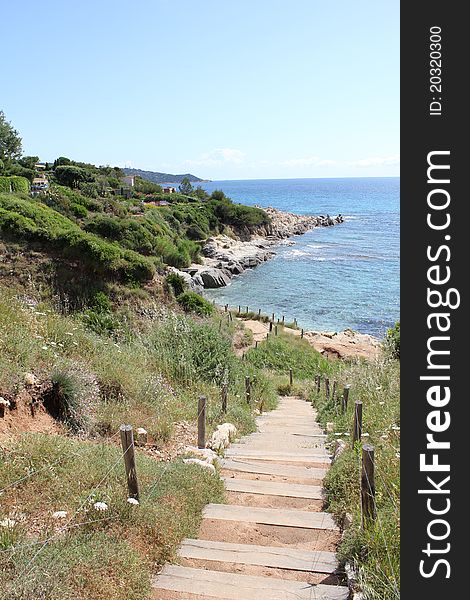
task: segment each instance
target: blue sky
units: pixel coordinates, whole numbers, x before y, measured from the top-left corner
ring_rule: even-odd
[[[24,152],[49,160],[61,155],[83,161],[169,172],[190,172],[209,179],[366,176],[390,176],[399,175],[399,0],[184,0],[83,0],[74,4],[55,0],[7,2],[2,5],[2,43],[4,50],[0,107],[22,136]]]

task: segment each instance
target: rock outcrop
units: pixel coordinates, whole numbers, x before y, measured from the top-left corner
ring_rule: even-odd
[[[372,336],[355,332],[350,329],[344,331],[331,333],[309,331],[304,334],[305,339],[318,351],[328,358],[363,358],[368,360],[372,360],[378,358],[381,352],[381,345],[379,340]]]
[[[202,288],[216,288],[228,285],[232,277],[240,274],[247,269],[253,268],[275,256],[274,246],[289,237],[302,234],[316,227],[323,226],[332,226],[343,222],[343,217],[339,215],[335,217],[300,215],[283,212],[271,207],[264,209],[271,219],[269,224],[252,231],[241,231],[236,239],[223,235],[208,238],[205,242],[202,249],[202,264],[194,264],[182,271],[190,287],[196,291]]]

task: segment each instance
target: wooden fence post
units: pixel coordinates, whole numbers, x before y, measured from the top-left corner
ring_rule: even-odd
[[[198,402],[198,448],[201,449],[205,448],[206,426],[206,396],[200,396]]]
[[[294,386],[293,385],[293,371],[291,367],[289,370],[289,377],[290,387]]]
[[[330,388],[329,379],[327,378],[325,378],[325,397],[327,401],[330,399]]]
[[[301,339],[303,339],[304,335],[304,330],[302,327],[301,334]]]
[[[249,376],[245,376],[245,388],[246,400],[247,404],[250,404],[251,402],[251,387],[250,378]]]
[[[276,321],[275,320],[275,315],[276,314],[272,313],[272,322]]]
[[[225,414],[227,411],[227,396],[228,394],[227,383],[223,383],[221,389],[221,396],[222,412]]]
[[[258,340],[256,341],[255,342],[255,349],[259,348],[258,347],[258,342],[259,344]]]
[[[361,484],[362,527],[364,528],[368,521],[376,519],[375,496],[374,448],[374,447],[368,444],[364,444],[362,447],[362,461]]]
[[[261,316],[261,309],[259,309],[258,312],[258,316]]]
[[[278,333],[278,327],[276,324],[275,329],[275,334],[277,337]]]
[[[285,323],[285,317],[286,316],[282,315],[282,325],[286,324]]]
[[[270,321],[269,326],[269,332],[272,332],[273,327],[273,323],[274,322]]]
[[[320,393],[321,387],[321,375],[317,375],[316,377],[317,393]]]
[[[334,404],[336,397],[337,382],[335,381],[337,380],[333,381],[332,394],[332,400]]]
[[[345,385],[343,390],[342,403],[342,411],[344,415],[347,411],[348,402],[349,396],[350,385]]]
[[[241,307],[239,304],[238,311],[238,315],[242,314],[241,313]]]
[[[363,406],[361,401],[356,401],[354,411],[353,431],[352,438],[352,446],[354,447],[355,442],[361,440],[362,434],[362,426]]]
[[[227,314],[228,310],[228,304],[225,304],[225,311]]]
[[[129,497],[139,500],[139,490],[136,470],[135,459],[134,446],[133,429],[131,425],[122,424],[120,427],[120,435],[125,467]]]

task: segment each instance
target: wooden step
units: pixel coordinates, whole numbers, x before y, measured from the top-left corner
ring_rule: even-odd
[[[330,552],[299,550],[301,549],[253,545],[191,539],[185,539],[179,551],[179,557],[190,559],[209,560],[249,565],[253,565],[301,571],[330,574],[335,572],[338,567],[338,563],[334,553]]]
[[[223,469],[240,472],[260,474],[289,477],[299,479],[310,479],[321,480],[326,475],[327,469],[319,468],[312,468],[288,465],[272,464],[246,460],[234,457],[233,459],[224,459],[220,462]]]
[[[295,484],[284,482],[276,482],[255,480],[239,479],[224,477],[223,479],[227,491],[246,493],[270,495],[277,496],[301,498],[313,499],[322,500],[322,488],[318,486],[314,486]]]
[[[254,458],[265,461],[288,462],[307,462],[325,464],[331,464],[331,459],[325,452],[299,449],[300,450],[294,452],[272,451],[267,452],[262,449],[254,449],[244,448],[242,444],[232,446],[225,452],[225,456],[230,457]]]
[[[287,509],[265,508],[234,505],[216,504],[208,504],[203,511],[203,518],[230,521],[234,521],[261,524],[312,529],[335,530],[339,530],[330,513],[315,512]]]
[[[345,587],[319,584],[314,586],[304,582],[284,580],[270,577],[253,576],[170,565],[166,565],[161,572],[153,581],[153,588],[203,595],[216,598],[223,598],[229,600],[277,600],[347,600],[350,591]]]

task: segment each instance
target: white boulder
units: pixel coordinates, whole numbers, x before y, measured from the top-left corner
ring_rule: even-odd
[[[214,466],[206,461],[195,458],[190,458],[186,459],[182,459],[185,464],[194,464],[199,466],[209,471],[213,474],[215,474],[216,470]]]
[[[237,429],[233,424],[229,423],[225,423],[218,426],[216,430],[213,433],[210,439],[207,444],[208,448],[210,448],[215,451],[220,451],[228,447],[230,443],[234,440],[237,433]]]

